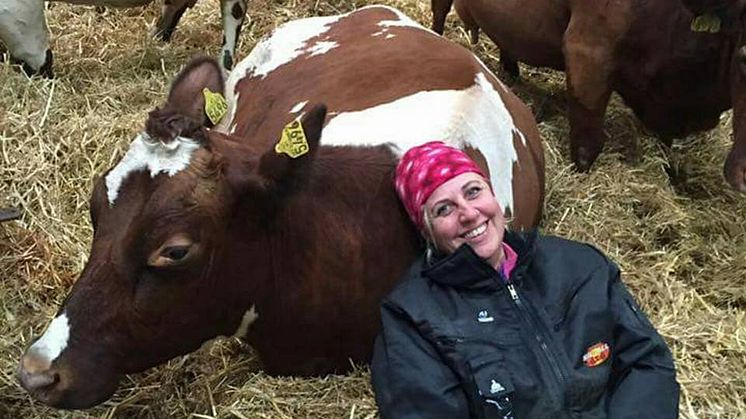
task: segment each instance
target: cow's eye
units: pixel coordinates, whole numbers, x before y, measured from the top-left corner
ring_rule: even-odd
[[[148,266],[155,268],[166,268],[179,266],[193,259],[193,257],[198,251],[201,246],[185,235],[179,234],[167,240],[158,248],[154,251],[148,259]]]
[[[172,246],[164,249],[162,255],[172,260],[177,261],[181,260],[185,258],[189,252],[190,246]]]

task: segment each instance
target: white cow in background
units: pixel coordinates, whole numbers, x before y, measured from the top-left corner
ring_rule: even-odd
[[[44,0],[0,0],[0,42],[5,45],[12,58],[20,63],[28,74],[39,74],[49,77],[53,76],[52,69],[53,54],[49,48],[49,37],[44,12]],[[231,69],[238,36],[246,13],[247,0],[221,0],[221,11],[224,33],[224,39],[219,62],[227,70]],[[168,42],[183,13],[195,4],[197,0],[164,0],[161,16],[152,35]],[[127,8],[147,5],[153,0],[57,0],[75,4]]]

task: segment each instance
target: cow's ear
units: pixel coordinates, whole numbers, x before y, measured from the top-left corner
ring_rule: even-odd
[[[205,112],[205,97],[202,90],[206,88],[212,92],[223,94],[224,88],[224,82],[222,70],[215,59],[207,57],[198,57],[191,60],[176,78],[172,84],[166,107],[199,122],[203,125],[210,125],[209,120]]]
[[[223,168],[223,175],[233,191],[239,197],[248,194],[255,197],[258,195],[273,198],[266,202],[274,202],[290,187],[307,178],[305,174],[317,151],[326,114],[326,105],[316,105],[301,119],[301,124],[308,148],[305,153],[294,158],[282,153],[278,153],[274,147],[267,151],[257,152],[256,145],[243,143],[232,137],[215,131],[210,132],[208,148],[212,151],[218,153],[225,161]]]
[[[269,188],[286,185],[290,185],[305,178],[304,174],[313,160],[319,145],[322,130],[327,112],[326,106],[322,104],[316,104],[301,120],[301,124],[308,150],[303,151],[303,145],[299,146],[302,153],[294,153],[299,149],[291,144],[280,145],[268,151],[260,158],[257,175],[264,180],[264,184]],[[282,152],[283,148],[289,148],[288,152]]]

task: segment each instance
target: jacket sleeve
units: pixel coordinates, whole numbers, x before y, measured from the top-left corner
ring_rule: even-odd
[[[678,418],[679,385],[676,380],[672,354],[664,341],[639,307],[619,277],[619,269],[610,263],[612,279],[610,286],[610,301],[615,321],[614,329],[615,353],[613,360],[610,393],[608,404],[608,419],[640,418],[657,419]]]
[[[455,374],[441,359],[433,345],[423,338],[409,317],[400,309],[385,302],[382,308],[382,330],[375,342],[374,353],[371,368],[372,382],[380,417],[384,419],[456,419],[469,417],[469,411],[465,395]]]

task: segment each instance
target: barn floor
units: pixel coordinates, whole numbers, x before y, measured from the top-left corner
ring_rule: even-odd
[[[57,76],[55,80],[28,79],[7,63],[0,66],[0,207],[20,205],[26,210],[22,220],[0,224],[0,418],[369,418],[377,416],[365,367],[349,375],[310,379],[274,378],[263,374],[251,349],[232,339],[205,345],[200,351],[145,373],[128,377],[114,398],[98,408],[74,413],[50,410],[29,399],[14,378],[18,357],[31,338],[41,333],[85,263],[91,236],[87,204],[93,177],[108,169],[123,153],[150,110],[164,99],[171,78],[191,55],[201,52],[216,56],[222,36],[217,0],[203,0],[184,17],[170,45],[151,40],[148,35],[160,6],[98,13],[92,8],[53,4],[48,12]],[[590,175],[579,175],[570,170],[567,149],[568,127],[564,113],[563,76],[559,73],[523,67],[523,80],[513,88],[536,112],[545,141],[547,165],[547,195],[543,231],[594,243],[620,264],[625,280],[673,349],[682,386],[681,418],[746,418],[746,198],[729,190],[722,177],[722,165],[731,142],[730,114],[725,114],[718,129],[680,140],[668,151],[642,129],[629,110],[615,98],[607,114],[606,128],[611,140]],[[330,2],[257,0],[250,5],[251,20],[243,32],[239,57],[245,56],[261,35],[280,23],[293,18],[347,11],[367,3],[336,0]],[[430,17],[428,1],[396,0],[391,3],[429,27]],[[484,36],[475,51],[493,70],[498,68],[497,51]],[[467,46],[466,36],[453,14],[449,18],[446,36]]]

